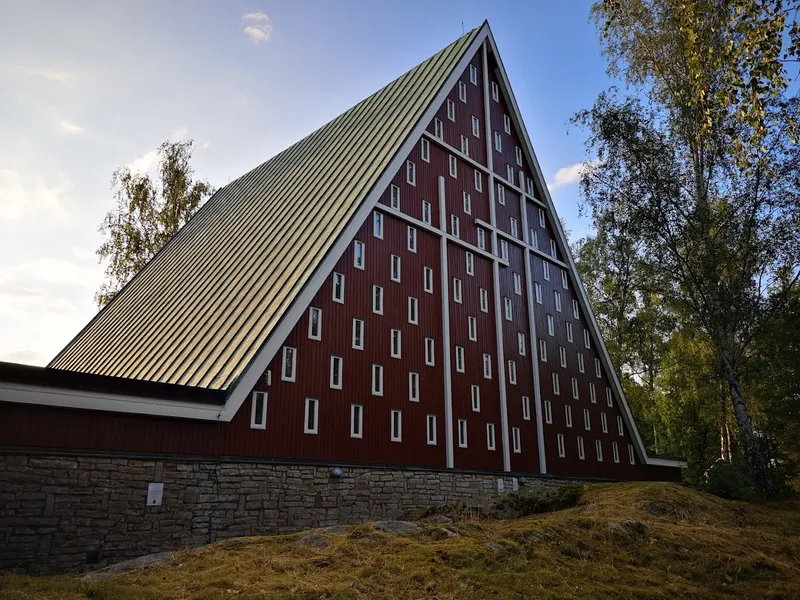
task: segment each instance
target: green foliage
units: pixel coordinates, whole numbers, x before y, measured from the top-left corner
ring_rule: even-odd
[[[108,261],[105,272],[106,279],[95,296],[96,303],[101,307],[109,303],[122,288],[169,240],[191,217],[214,190],[206,181],[193,181],[194,172],[190,164],[193,151],[193,141],[163,142],[158,150],[158,181],[153,181],[149,174],[132,172],[129,167],[120,168],[113,173],[111,182],[117,204],[114,210],[107,213],[99,229],[107,238],[96,252],[101,261]]]
[[[757,497],[757,491],[746,469],[740,465],[728,463],[720,460],[712,465],[704,474],[699,489],[727,499],[735,500],[752,501]]]

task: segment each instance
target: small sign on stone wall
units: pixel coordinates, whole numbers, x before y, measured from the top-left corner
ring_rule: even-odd
[[[147,502],[146,501],[147,506],[160,506],[162,503],[164,484],[162,483],[150,483],[148,487]]]
[[[503,492],[504,490],[504,481],[502,478],[498,478],[497,483],[497,491],[499,492]]]
[[[512,477],[512,487],[513,491],[518,491],[519,489],[519,483],[518,478],[514,477],[513,479]]]

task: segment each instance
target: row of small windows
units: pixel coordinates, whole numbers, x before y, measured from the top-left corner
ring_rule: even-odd
[[[564,434],[557,434],[558,454],[560,458],[566,458],[566,452]],[[595,454],[597,462],[603,462],[604,458],[602,441],[598,439],[595,442]],[[577,452],[579,460],[585,460],[585,450],[583,437],[577,436]],[[617,442],[612,442],[612,455],[614,463],[620,463],[619,447]],[[628,458],[631,465],[635,465],[635,456],[634,449],[632,444],[628,444]]]
[[[553,424],[552,405],[550,401],[544,401],[545,419],[545,424]],[[572,411],[572,406],[565,404],[565,425],[569,428],[573,428]],[[584,425],[584,429],[591,432],[591,415],[589,409],[583,409]],[[601,428],[603,433],[608,433],[608,422],[606,413],[601,412]],[[624,424],[621,416],[617,416],[617,428],[619,436],[624,436]]]
[[[559,374],[556,372],[551,372],[552,382],[552,389],[553,395],[561,395]],[[573,377],[571,380],[572,395],[573,399],[579,400],[580,398],[578,379]],[[595,384],[591,382],[589,384],[589,393],[591,403],[596,403],[597,401]],[[610,387],[606,387],[606,398],[608,407],[613,405],[613,397]],[[540,355],[542,349],[540,340]]]

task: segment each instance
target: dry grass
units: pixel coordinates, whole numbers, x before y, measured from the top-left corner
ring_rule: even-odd
[[[136,599],[401,598],[667,598],[800,598],[800,504],[754,505],[727,501],[674,485],[640,483],[589,486],[580,507],[514,520],[492,521],[470,520],[447,526],[461,533],[460,537],[436,542],[430,533],[441,525],[425,522],[424,533],[406,539],[382,535],[365,524],[348,528],[346,535],[323,533],[333,544],[321,550],[297,542],[304,534],[234,540],[177,553],[168,565],[144,568],[105,580],[90,581],[76,577],[41,577],[0,576],[0,599]]]

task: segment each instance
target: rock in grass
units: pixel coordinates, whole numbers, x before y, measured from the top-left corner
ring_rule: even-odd
[[[373,523],[373,527],[377,530],[390,535],[401,536],[406,536],[418,533],[422,530],[414,523],[407,521],[377,521]]]
[[[325,532],[333,534],[346,534],[346,527],[343,525],[335,525],[324,528]]]
[[[485,544],[485,547],[492,551],[493,553],[498,554],[503,553],[505,552],[505,548],[501,545],[494,542],[489,542]]]
[[[458,533],[450,529],[443,527],[433,529],[430,533],[431,538],[435,540],[439,540],[455,538],[460,537]]]
[[[101,579],[146,566],[163,564],[170,560],[173,555],[172,551],[155,553],[124,561],[117,563],[100,570],[90,572],[83,575],[87,579]]]
[[[304,544],[312,547],[321,549],[331,547],[331,541],[324,537],[316,534],[312,534],[302,538],[297,542],[300,544]]]

